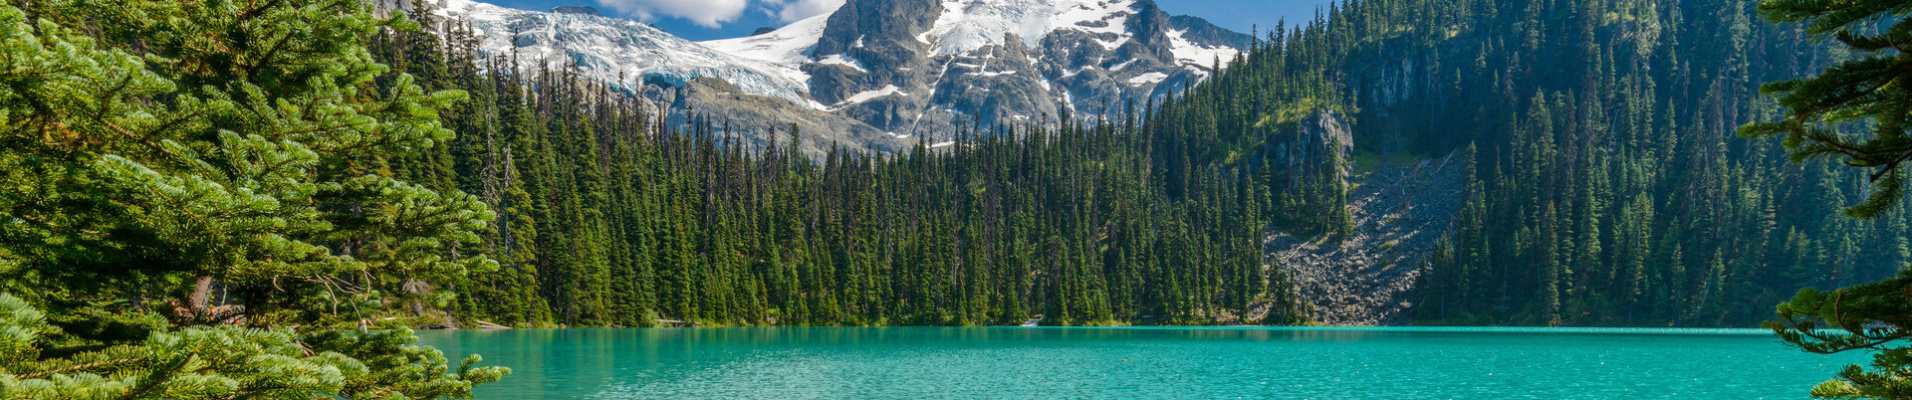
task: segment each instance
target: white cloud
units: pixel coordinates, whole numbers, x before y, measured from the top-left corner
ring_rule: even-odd
[[[793,22],[833,12],[842,6],[846,0],[790,0],[782,4],[777,14],[778,18],[785,22]]]
[[[745,10],[750,0],[596,0],[599,4],[607,8],[648,21],[654,20],[660,16],[667,16],[683,18],[699,25],[716,28],[725,23],[735,21]],[[803,2],[808,2],[816,0],[797,0]],[[841,0],[835,0],[840,4]]]

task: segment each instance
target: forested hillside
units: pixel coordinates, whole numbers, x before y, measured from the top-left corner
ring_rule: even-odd
[[[995,324],[1043,315],[1062,323],[1214,323],[1275,310],[1272,322],[1307,320],[1280,267],[1254,254],[1263,228],[1333,240],[1351,230],[1347,203],[1353,154],[1463,155],[1467,178],[1459,220],[1420,275],[1416,323],[1731,326],[1755,325],[1800,286],[1834,287],[1891,276],[1909,258],[1904,214],[1854,221],[1836,211],[1867,196],[1866,176],[1825,163],[1790,164],[1779,142],[1736,139],[1737,126],[1777,116],[1778,108],[1756,91],[1760,83],[1807,75],[1842,57],[1793,27],[1758,23],[1751,1],[1575,1],[1375,0],[1347,2],[1302,25],[1274,24],[1246,59],[1233,60],[1212,80],[1154,104],[1136,104],[1126,121],[1071,121],[1061,126],[965,127],[895,155],[840,151],[813,161],[789,152],[803,132],[782,132],[770,148],[732,144],[723,116],[693,115],[659,118],[634,101],[557,70],[527,78],[483,72],[512,59],[478,59],[458,21],[434,21],[443,35],[401,34],[384,37],[382,55],[436,87],[469,89],[474,98],[448,117],[460,137],[424,157],[396,164],[399,175],[483,196],[501,215],[486,246],[506,272],[472,281],[459,311],[473,318],[512,325],[646,325],[659,318],[719,324]]]
[[[1867,197],[1867,176],[1830,162],[1791,163],[1779,140],[1742,140],[1733,134],[1743,124],[1778,119],[1780,109],[1757,89],[1764,83],[1814,74],[1846,56],[1795,26],[1760,22],[1753,0],[1369,0],[1347,2],[1298,29],[1276,28],[1252,55],[1185,99],[1165,106],[1151,126],[1191,131],[1194,162],[1213,159],[1309,110],[1330,109],[1346,114],[1358,152],[1406,152],[1434,158],[1460,151],[1470,160],[1464,208],[1447,244],[1423,274],[1416,323],[1448,324],[1744,326],[1772,317],[1772,307],[1802,286],[1831,288],[1890,277],[1908,261],[1906,214],[1896,210],[1877,220],[1852,220],[1838,211]],[[1275,209],[1282,215],[1327,213],[1323,208]]]
[[[369,56],[402,73],[374,77],[379,89],[463,90],[466,99],[433,98],[449,134],[377,156],[327,156],[344,171],[385,177],[462,202],[460,218],[484,216],[485,228],[461,227],[439,257],[479,270],[496,260],[499,271],[446,281],[380,277],[378,293],[388,293],[422,325],[646,326],[670,319],[713,325],[1004,324],[1038,317],[1059,324],[1297,323],[1312,320],[1285,269],[1264,255],[1263,234],[1275,230],[1333,247],[1354,230],[1348,196],[1359,180],[1355,158],[1384,154],[1460,160],[1466,176],[1459,219],[1419,274],[1416,324],[1749,325],[1770,317],[1770,308],[1801,286],[1833,287],[1888,277],[1909,259],[1904,214],[1854,221],[1835,211],[1868,195],[1865,176],[1824,164],[1790,164],[1779,142],[1736,139],[1735,127],[1777,116],[1777,106],[1755,92],[1761,82],[1807,75],[1842,57],[1795,28],[1756,23],[1752,2],[1378,0],[1347,2],[1302,25],[1274,24],[1244,59],[1214,61],[1223,72],[1183,93],[1135,105],[1122,118],[1061,119],[1062,125],[968,126],[922,138],[915,148],[894,154],[839,150],[817,158],[799,152],[808,134],[795,129],[751,134],[776,140],[745,140],[721,114],[651,115],[654,106],[564,69],[520,76],[511,57],[480,57],[472,31],[460,21],[435,19],[423,3],[385,13],[418,15],[424,30],[369,29]],[[215,288],[255,308],[276,300],[270,282],[211,274],[194,281],[193,301]],[[317,240],[344,255],[404,249],[341,235]]]
[[[456,21],[430,21],[442,35],[396,32],[379,37],[375,52],[430,87],[463,89],[472,97],[446,114],[447,125],[460,133],[457,139],[391,163],[395,175],[440,189],[476,194],[498,211],[483,251],[502,262],[501,271],[463,283],[456,311],[470,320],[521,326],[648,326],[662,319],[717,325],[1006,324],[1042,316],[1045,324],[1199,324],[1233,322],[1290,323],[1307,317],[1279,272],[1263,268],[1257,237],[1265,223],[1258,213],[1270,194],[1242,168],[1207,162],[1180,171],[1176,186],[1163,187],[1151,172],[1152,137],[1138,134],[1139,114],[1120,121],[1081,121],[1058,129],[1032,126],[975,127],[937,135],[907,152],[888,155],[836,150],[817,160],[799,153],[805,133],[785,129],[768,147],[745,146],[720,115],[647,116],[641,102],[565,71],[543,71],[534,79],[499,72],[511,59],[476,59],[467,33]]]

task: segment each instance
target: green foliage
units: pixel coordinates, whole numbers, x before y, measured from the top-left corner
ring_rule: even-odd
[[[1874,190],[1862,204],[1846,209],[1854,217],[1871,218],[1892,210],[1903,197],[1906,176],[1899,166],[1912,157],[1912,138],[1907,132],[1912,126],[1912,90],[1904,78],[1912,63],[1898,43],[1912,42],[1912,22],[1904,18],[1912,14],[1903,1],[1885,0],[1859,1],[1761,1],[1758,9],[1769,22],[1802,24],[1810,35],[1833,37],[1854,56],[1811,77],[1768,83],[1761,91],[1779,97],[1779,103],[1790,110],[1783,121],[1750,124],[1740,129],[1740,135],[1751,138],[1783,137],[1793,160],[1834,159],[1855,168],[1876,170],[1869,176]]]
[[[1782,121],[1750,124],[1740,129],[1741,136],[1752,138],[1782,137],[1794,163],[1822,159],[1836,160],[1850,168],[1869,170],[1870,193],[1861,204],[1845,209],[1851,217],[1874,220],[1900,218],[1906,174],[1899,166],[1912,157],[1912,138],[1906,134],[1912,127],[1912,94],[1903,78],[1912,61],[1898,43],[1912,41],[1912,12],[1906,1],[1769,0],[1758,4],[1762,15],[1774,24],[1802,24],[1806,32],[1817,37],[1832,36],[1851,56],[1811,77],[1768,83],[1762,91],[1779,97],[1779,104],[1789,110]],[[1766,323],[1781,338],[1805,351],[1823,354],[1856,350],[1875,352],[1870,368],[1853,365],[1811,391],[1815,398],[1858,399],[1912,399],[1912,350],[1906,344],[1912,329],[1912,271],[1901,271],[1896,277],[1825,292],[1807,287],[1778,307],[1779,321]],[[1902,253],[1905,245],[1902,238],[1885,246]],[[1804,236],[1793,240],[1808,243]]]
[[[506,370],[473,367],[474,358],[452,374],[436,350],[414,346],[406,329],[348,336],[327,330],[398,317],[441,323],[449,319],[436,310],[454,298],[448,289],[471,272],[496,268],[483,253],[458,248],[477,245],[494,214],[475,196],[413,184],[393,176],[388,163],[454,139],[436,113],[464,96],[456,91],[427,92],[409,75],[392,73],[369,54],[365,41],[382,32],[417,28],[403,17],[378,19],[356,0],[305,2],[70,1],[10,2],[0,10],[0,188],[0,280],[0,286],[23,297],[0,296],[0,313],[7,314],[0,398],[416,398],[469,397],[470,386],[498,379]]]
[[[253,398],[268,399],[306,399],[336,397],[359,399],[422,399],[469,396],[471,386],[497,380],[509,371],[499,367],[473,368],[477,356],[469,359],[455,372],[447,372],[445,359],[434,349],[409,344],[416,339],[409,330],[402,329],[355,335],[331,332],[304,338],[288,329],[250,329],[233,326],[197,326],[170,332],[156,332],[144,340],[77,352],[57,345],[51,338],[61,335],[61,330],[47,323],[42,314],[14,296],[0,294],[0,399],[116,399],[139,398],[191,399]],[[44,352],[67,352],[63,357],[46,358]]]
[[[1912,288],[1912,270],[1891,279],[1826,292],[1804,288],[1791,300],[1778,306],[1779,321],[1766,323],[1781,339],[1805,351],[1823,354],[1851,351],[1870,351],[1876,353],[1870,367],[1849,366],[1832,379],[1813,388],[1812,395],[1816,398],[1841,399],[1912,399],[1912,382],[1906,378],[1912,375],[1912,347],[1905,346],[1912,333],[1904,328],[1912,324],[1912,303],[1905,300]]]
[[[1310,233],[1344,231],[1347,189],[1374,160],[1370,155],[1335,161],[1303,152],[1323,110],[1336,110],[1356,153],[1438,160],[1459,152],[1454,164],[1426,168],[1464,168],[1465,183],[1447,193],[1462,200],[1457,210],[1433,207],[1391,211],[1412,217],[1458,216],[1421,273],[1413,319],[1423,324],[1686,326],[1751,326],[1771,317],[1768,307],[1801,287],[1828,288],[1887,278],[1912,260],[1904,249],[1909,218],[1895,205],[1875,219],[1855,221],[1823,206],[1854,203],[1881,191],[1869,188],[1868,176],[1835,165],[1790,163],[1783,141],[1739,141],[1726,132],[1750,122],[1782,118],[1783,108],[1757,97],[1758,83],[1803,78],[1857,52],[1824,43],[1799,26],[1759,24],[1756,3],[1743,0],[1652,1],[1648,0],[1351,0],[1298,25],[1281,24],[1239,62],[1159,108],[1146,124],[1186,141],[1155,143],[1155,160],[1172,192],[1183,155],[1192,166],[1259,145],[1265,154],[1244,160],[1302,160],[1254,166],[1272,200],[1263,210],[1280,230]],[[1352,164],[1353,179],[1335,179]],[[1384,219],[1375,229],[1396,229]]]
[[[294,7],[267,4],[73,1],[35,4],[63,15],[123,15],[93,20],[104,37],[137,42],[149,55],[136,58],[119,49],[101,48],[46,19],[34,24],[14,23],[8,46],[27,56],[8,66],[20,80],[8,94],[7,164],[18,166],[8,181],[29,189],[5,210],[17,221],[6,233],[23,266],[65,281],[133,282],[173,274],[214,279],[239,296],[254,323],[317,323],[341,303],[375,301],[384,293],[407,295],[395,282],[340,280],[332,277],[397,277],[443,287],[465,271],[490,269],[493,263],[478,252],[457,253],[456,246],[475,243],[493,214],[474,196],[420,187],[381,173],[385,158],[417,152],[453,137],[439,125],[435,111],[464,96],[457,92],[426,93],[405,73],[380,84],[387,68],[371,61],[360,37],[413,25],[402,18],[376,20],[356,1],[317,2]],[[234,43],[206,42],[224,36]]]

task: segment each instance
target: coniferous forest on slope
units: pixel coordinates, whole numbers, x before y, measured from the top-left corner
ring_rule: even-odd
[[[1792,155],[1780,140],[1739,139],[1739,127],[1789,116],[1760,85],[1813,75],[1859,56],[1798,24],[1768,24],[1750,0],[1376,0],[1343,2],[1310,21],[1269,25],[1245,58],[1215,61],[1221,72],[1184,92],[1127,104],[1123,116],[1054,116],[1053,123],[959,127],[897,154],[832,150],[796,130],[733,132],[723,115],[657,110],[564,68],[520,76],[511,57],[480,58],[471,31],[422,8],[337,0],[315,2],[7,1],[0,75],[0,237],[1,392],[192,398],[209,392],[235,397],[314,392],[396,398],[460,396],[508,371],[448,362],[437,350],[413,345],[409,328],[502,324],[524,327],[651,326],[667,319],[709,325],[998,325],[1033,319],[1064,325],[1306,324],[1315,312],[1263,247],[1270,231],[1306,235],[1330,246],[1351,233],[1352,158],[1374,154],[1432,159],[1458,155],[1465,175],[1459,215],[1419,274],[1413,322],[1426,325],[1749,326],[1774,318],[1773,308],[1804,287],[1831,289],[1892,278],[1912,259],[1903,204],[1840,211],[1879,193],[1867,171]],[[1320,134],[1324,119],[1344,124],[1350,135]]]
[[[476,132],[413,158],[394,160],[394,171],[409,180],[480,195],[502,206],[487,246],[504,264],[502,272],[474,279],[456,307],[462,316],[515,325],[649,326],[661,318],[715,325],[982,325],[1019,323],[1038,316],[1060,324],[1166,323],[1197,324],[1240,319],[1256,304],[1254,321],[1294,323],[1306,315],[1278,272],[1262,269],[1258,237],[1270,192],[1240,167],[1206,162],[1167,187],[1149,163],[1157,139],[1136,133],[1141,115],[1049,129],[1038,127],[978,127],[929,139],[907,154],[871,154],[832,150],[815,158],[802,152],[801,131],[773,132],[766,148],[745,148],[719,117],[692,114],[673,124],[601,85],[584,83],[560,70],[527,82],[513,76],[483,77],[472,64],[445,66],[441,55],[428,35],[391,36],[394,62],[472,93],[475,100],[445,119],[460,131]]]
[[[504,324],[641,326],[660,317],[713,324],[1002,324],[1041,315],[1061,324],[1291,323],[1309,320],[1281,269],[1258,256],[1263,227],[1332,237],[1347,231],[1348,156],[1333,139],[1304,134],[1322,114],[1338,116],[1351,128],[1354,151],[1444,156],[1460,152],[1467,175],[1461,214],[1421,276],[1416,323],[1644,326],[1752,326],[1800,287],[1834,288],[1891,277],[1909,258],[1904,212],[1869,221],[1849,218],[1838,210],[1867,196],[1865,174],[1830,163],[1791,163],[1779,141],[1738,139],[1737,127],[1781,115],[1759,84],[1813,74],[1846,56],[1795,26],[1763,23],[1749,1],[1366,1],[1342,4],[1306,24],[1271,26],[1248,56],[1184,94],[1133,105],[1131,115],[1066,120],[1059,126],[966,127],[901,154],[799,153],[801,132],[756,132],[775,140],[769,147],[739,146],[720,115],[648,115],[624,96],[553,70],[539,78],[480,74],[507,59],[479,60],[454,21],[435,21],[443,35],[398,32],[373,43],[383,58],[439,88],[468,90],[474,99],[445,114],[460,138],[417,157],[392,161],[394,174],[433,187],[482,195],[501,214],[485,244],[504,269],[472,280],[455,310],[460,315]],[[1297,166],[1294,153],[1319,155]]]

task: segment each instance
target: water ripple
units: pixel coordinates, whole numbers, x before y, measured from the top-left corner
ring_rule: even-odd
[[[1208,328],[794,328],[535,330],[424,332],[420,335],[449,354],[482,353],[489,364],[511,366],[516,372],[504,381],[479,388],[477,397],[519,400],[587,398],[606,399],[694,398],[758,399],[919,398],[1371,398],[1404,399],[1495,398],[1570,399],[1655,398],[1710,399],[1805,398],[1806,390],[1847,364],[1863,361],[1863,354],[1813,355],[1788,349],[1762,329],[1546,328],[1300,328],[1214,327]]]

